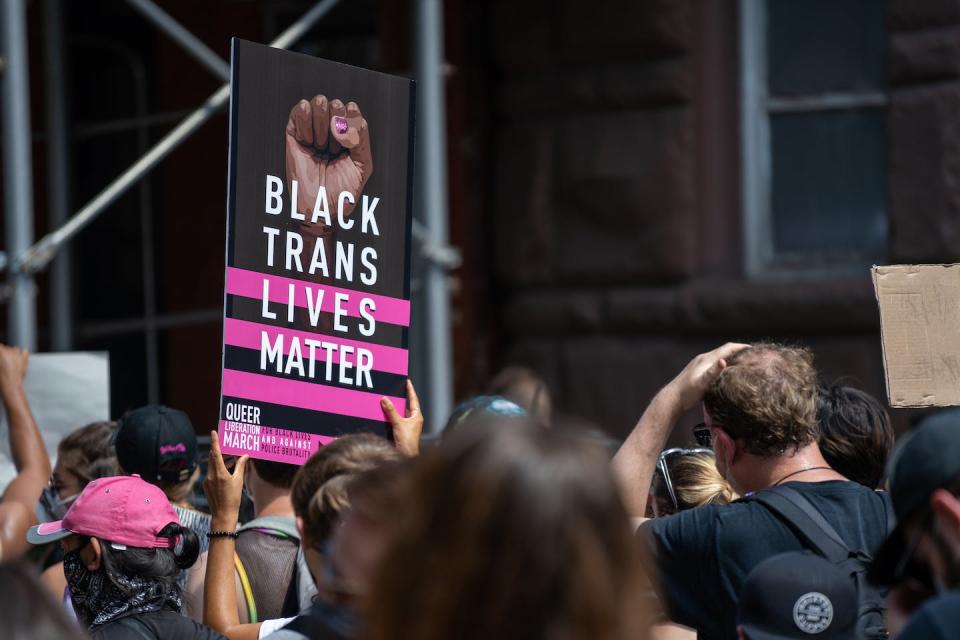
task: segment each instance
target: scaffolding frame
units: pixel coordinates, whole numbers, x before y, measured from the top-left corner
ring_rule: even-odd
[[[128,4],[225,83],[79,210],[70,217],[67,130],[63,81],[62,0],[44,0],[44,41],[47,141],[50,158],[47,175],[51,190],[50,223],[55,229],[34,243],[33,218],[28,60],[25,0],[0,0],[2,52],[4,185],[7,247],[0,257],[0,268],[8,270],[8,343],[37,350],[36,293],[34,275],[53,263],[51,278],[51,340],[54,350],[70,350],[73,342],[71,283],[67,255],[70,241],[228,103],[230,90],[230,65],[151,0],[127,0]],[[426,261],[425,285],[428,368],[427,406],[434,430],[452,406],[452,352],[450,326],[448,271],[460,265],[460,254],[448,244],[442,0],[415,0],[417,39],[417,74],[420,88],[418,154],[421,167],[418,200],[425,224],[414,221],[413,234]],[[269,44],[285,50],[299,40],[312,26],[339,4],[339,0],[320,0]],[[151,401],[156,401],[158,384],[149,384]],[[147,321],[146,331],[156,331],[157,323]]]

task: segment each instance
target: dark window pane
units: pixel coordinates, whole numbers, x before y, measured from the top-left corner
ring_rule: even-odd
[[[76,291],[76,315],[81,322],[138,316],[143,314],[143,280],[140,214],[142,181],[107,208],[73,242]],[[136,87],[134,71],[136,56],[132,59],[120,54],[120,46],[99,45],[82,38],[79,43],[72,46],[73,62],[71,66],[73,110],[83,123],[101,123],[135,117]],[[135,129],[94,136],[84,135],[75,140],[73,162],[74,201],[75,209],[88,202],[142,155]],[[154,179],[149,173],[144,180]]]
[[[837,91],[874,91],[883,89],[885,42],[887,36],[884,21],[886,2],[879,0],[767,0],[768,91],[771,96],[806,95]]]
[[[95,219],[77,238],[74,244],[75,259],[76,307],[77,316],[80,321],[109,320],[143,315],[143,287],[142,250],[140,215],[140,193],[143,183],[138,183]],[[78,202],[86,203],[138,158],[139,154],[134,133],[123,132],[85,140],[75,145],[77,161],[75,171],[77,182]]]
[[[885,203],[886,182],[885,151],[885,111],[878,109],[775,115],[771,116],[772,175],[772,219],[774,250],[777,258],[801,255],[818,256],[825,262],[868,263],[871,259],[884,257],[887,241]]]

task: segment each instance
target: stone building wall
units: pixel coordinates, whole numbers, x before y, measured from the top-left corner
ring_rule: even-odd
[[[826,381],[844,376],[878,396],[885,397],[876,305],[868,276],[833,280],[749,280],[743,273],[741,210],[740,206],[737,3],[690,0],[497,1],[490,36],[501,81],[495,104],[491,202],[495,231],[497,286],[506,291],[500,311],[503,363],[529,364],[546,376],[562,411],[594,421],[615,436],[625,435],[651,397],[692,355],[727,340],[779,339],[810,345]],[[960,1],[892,0],[889,5],[890,51],[889,168],[890,261],[957,261],[960,231]],[[909,415],[895,411],[896,427],[905,429]],[[700,421],[690,414],[683,424]]]

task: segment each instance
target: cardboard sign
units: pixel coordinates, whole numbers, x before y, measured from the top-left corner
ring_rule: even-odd
[[[31,353],[24,383],[24,390],[53,465],[59,443],[67,434],[89,423],[109,419],[110,413],[110,399],[109,358],[107,352]],[[15,476],[16,470],[10,456],[8,426],[5,410],[0,410],[0,491]]]
[[[901,265],[897,266],[876,266],[871,270],[880,311],[883,353],[888,397],[891,407],[906,407],[960,405],[960,265]]]
[[[342,434],[366,430],[385,434],[386,424],[379,400],[388,395],[401,413],[405,411],[405,381],[408,373],[409,255],[413,172],[414,85],[412,81],[234,39],[232,49],[229,176],[222,385],[219,430],[224,452],[301,465],[320,446]]]

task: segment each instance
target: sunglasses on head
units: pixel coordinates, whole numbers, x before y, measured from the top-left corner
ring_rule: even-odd
[[[713,437],[711,429],[718,429],[724,432],[735,440],[736,436],[727,429],[715,424],[711,427],[708,427],[705,422],[700,422],[693,427],[692,431],[696,442],[698,446],[713,449]]]
[[[700,422],[693,427],[693,433],[695,441],[699,447],[712,448],[713,441],[711,430],[704,422]]]
[[[679,511],[679,506],[667,463],[670,458],[680,456],[706,454],[713,456],[713,450],[706,448],[672,448],[663,451],[659,456],[657,464],[657,469],[661,475],[675,511]]]

